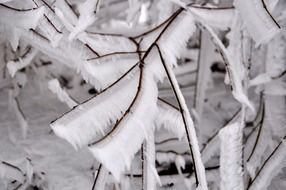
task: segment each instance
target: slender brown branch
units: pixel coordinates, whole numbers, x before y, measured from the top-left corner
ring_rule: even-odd
[[[145,168],[144,163],[145,159],[144,158],[144,144],[142,144],[141,147],[141,166],[142,176],[141,180],[142,186],[142,190],[144,190],[144,183],[145,179],[144,176],[145,178],[144,171],[144,166]]]
[[[267,163],[272,157],[276,152],[280,146],[281,146],[283,142],[286,138],[286,136],[283,137],[283,138],[271,153],[264,162],[261,167],[258,171],[254,178],[253,179],[249,184],[247,188],[247,190],[250,188],[253,183],[257,178],[263,170],[264,168],[264,167]]]
[[[24,9],[20,9],[12,7],[9,6],[1,3],[0,6],[4,7],[8,9],[10,9],[14,11],[20,12],[24,12],[38,9],[36,8]]]
[[[97,0],[95,9],[94,13],[96,14],[98,9],[99,9],[100,0]]]
[[[95,32],[90,31],[86,31],[87,34],[96,35],[107,36],[116,37],[120,37],[127,38],[127,37],[121,34],[109,33]]]
[[[89,58],[88,57],[87,61],[95,60],[111,56],[118,55],[132,54],[145,53],[145,51],[137,51],[139,52],[135,51],[131,51],[127,52],[125,51],[121,51],[123,52],[114,52],[98,56],[99,57]]]
[[[207,140],[206,144],[201,150],[201,152],[203,152],[207,146],[207,144],[211,142],[216,136],[218,136],[220,130],[221,129],[225,127],[231,123],[234,119],[235,118],[236,118],[241,111],[241,108],[239,108],[232,116],[229,120],[224,123],[219,129],[219,130],[218,130]]]
[[[47,20],[50,25],[54,28],[57,33],[62,34],[62,33],[52,22],[45,13],[44,16],[46,20]]]
[[[174,19],[174,17],[175,17],[181,12],[182,12],[183,9],[180,9],[178,10],[172,15],[160,24],[157,26],[139,35],[132,37],[135,39],[142,38],[140,37],[146,36],[146,35],[151,33],[162,27],[164,25],[168,23]]]
[[[158,100],[166,104],[175,109],[179,111],[179,108],[170,103],[163,99],[159,97],[158,96]]]
[[[273,80],[281,78],[286,74],[286,70],[284,70],[284,71],[279,74],[279,75],[272,77]]]
[[[80,104],[78,105],[81,105],[89,101],[97,96],[98,96],[110,89],[111,87],[115,85],[124,78],[134,69],[139,65],[139,62],[135,64],[127,71],[119,78],[117,80],[107,87],[100,92],[90,98],[86,100]],[[69,111],[65,113],[53,121],[50,123],[52,123],[61,118],[67,114],[73,111],[77,106],[75,107]]]
[[[88,146],[92,146],[101,142],[104,140],[114,132],[122,121],[132,112],[131,108],[132,109],[139,96],[139,92],[140,93],[142,89],[141,89],[143,74],[143,69],[140,68],[140,71],[138,84],[136,93],[133,99],[132,100],[131,104],[129,105],[127,109],[124,113],[122,117],[118,120],[109,132],[100,139],[92,143],[88,144]]]
[[[35,30],[34,29],[30,29],[30,31],[44,40],[48,42],[50,42],[50,40],[46,37]]]
[[[95,187],[99,176],[102,168],[102,164],[100,164],[98,168],[96,176],[92,187],[92,190],[95,190]]]
[[[260,124],[260,127],[259,127],[255,142],[253,146],[252,150],[247,160],[247,162],[250,160],[253,155],[255,151],[259,141],[261,137],[261,134],[264,123],[265,113],[265,103],[263,103],[262,112],[262,118],[259,124]]]
[[[126,118],[128,114],[132,113],[131,110],[135,104],[142,90],[142,82],[144,67],[144,59],[146,58],[145,55],[143,59],[141,59],[141,55],[138,53],[140,63],[139,64],[139,68],[140,70],[137,89],[136,93],[127,109],[122,116],[115,124],[109,132],[104,136],[100,139],[88,145],[88,146],[92,146],[96,144],[101,142],[113,133],[117,128],[122,121]],[[137,52],[140,49],[139,44],[137,44]]]
[[[195,176],[196,182],[196,186],[200,185],[199,184],[198,176],[196,169],[196,163],[194,157],[194,155],[191,143],[190,136],[189,132],[187,128],[188,127],[186,121],[185,114],[184,116],[184,111],[183,109],[180,101],[176,89],[175,91],[175,87],[171,79],[170,75],[166,66],[166,64],[161,52],[160,48],[156,43],[155,45],[159,53],[159,55],[165,71],[174,93],[179,106],[179,108],[183,121],[186,133],[188,144],[191,154],[192,161],[193,161]]]
[[[214,10],[223,10],[234,9],[234,6],[226,7],[210,7],[202,6],[191,4],[190,4],[186,6],[199,9]]]
[[[268,9],[265,2],[263,1],[265,0],[261,0],[261,1],[263,5],[263,7],[267,13],[271,18],[278,28],[281,29],[280,25],[278,23],[272,15]]]
[[[180,153],[173,150],[156,150],[156,153],[167,153],[165,154],[171,153],[177,155],[191,155],[187,152]]]
[[[19,111],[19,112],[22,116],[25,121],[26,119],[26,117],[20,105],[20,103],[18,99],[18,98],[15,97],[14,99],[16,103],[17,108]]]
[[[52,7],[44,0],[40,0],[54,13],[55,13],[54,9],[52,9]]]
[[[89,46],[91,45],[85,44],[86,47],[97,56],[100,57],[99,53],[96,51],[91,47]],[[91,57],[90,59],[86,59],[88,60],[92,59]]]
[[[199,51],[198,55],[197,68],[196,77],[195,84],[196,84],[195,86],[193,102],[194,108],[198,109],[197,108],[197,94],[199,79],[199,75],[201,67],[200,64],[202,51],[201,53],[202,49],[201,50],[202,43],[202,32],[200,29],[199,34]]]
[[[9,167],[13,168],[17,170],[24,175],[24,172],[18,167],[14,165],[4,161],[1,161],[1,163]]]
[[[177,141],[180,139],[176,138],[170,138],[157,142],[154,143],[157,145],[164,144],[165,143],[173,141]]]
[[[57,31],[55,32],[62,34],[62,32],[58,29],[57,28],[48,17],[45,13],[44,16],[45,18],[51,26]],[[37,4],[35,0],[32,0],[33,2],[37,7],[38,9],[39,7],[39,5]]]

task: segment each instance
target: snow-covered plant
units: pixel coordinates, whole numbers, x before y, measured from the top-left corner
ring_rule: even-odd
[[[286,4],[283,0],[81,0],[0,0],[0,69],[1,73],[0,90],[0,100],[7,103],[0,106],[3,116],[0,121],[8,124],[0,129],[5,147],[0,155],[0,187],[8,189],[89,189],[93,190],[116,189],[126,190],[131,189],[155,190],[160,188],[191,189],[205,190],[210,189],[284,189],[286,185],[283,179],[285,162],[286,108],[285,62],[286,42],[285,28]],[[5,116],[5,106],[9,108],[9,116]],[[11,117],[16,119],[17,123],[10,125]],[[21,125],[21,130],[15,129],[13,125]],[[50,128],[44,128],[50,122]]]

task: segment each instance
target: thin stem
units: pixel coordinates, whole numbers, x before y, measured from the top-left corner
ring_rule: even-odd
[[[183,9],[180,9],[177,11],[172,15],[160,24],[157,26],[139,35],[132,37],[135,39],[137,39],[147,35],[148,34],[153,32],[160,28],[167,23],[174,19],[175,16],[176,18],[176,15],[180,13]]]
[[[281,28],[277,21],[276,21],[268,9],[265,2],[263,1],[265,0],[261,0],[261,1],[263,5],[263,7],[267,13],[271,18],[276,25],[279,29]]]
[[[259,124],[260,124],[260,126],[258,130],[257,136],[256,137],[255,142],[253,146],[252,150],[247,160],[248,163],[249,161],[252,157],[255,151],[261,136],[262,129],[264,124],[265,112],[265,105],[263,102],[262,113],[262,118]]]
[[[195,130],[193,130],[194,134],[193,135],[193,139],[194,143],[192,146],[191,141],[191,139],[190,128],[193,127],[192,119],[191,118],[186,104],[183,96],[181,92],[178,84],[174,75],[169,67],[170,66],[166,64],[161,52],[160,48],[156,43],[155,45],[160,55],[161,63],[162,63],[166,73],[169,81],[171,85],[177,101],[178,102],[180,111],[182,116],[185,129],[189,148],[191,153],[191,157],[193,161],[195,175],[196,183],[197,188],[200,182],[202,186],[203,187],[207,189],[207,185],[204,171],[201,171],[201,175],[203,175],[204,176],[200,176],[200,180],[199,182],[197,171],[198,164],[202,166],[198,168],[203,168],[203,165],[199,154],[199,151],[196,137]],[[196,152],[197,160],[195,158],[193,150],[193,146],[196,146],[197,151]],[[200,162],[201,163],[197,163],[197,161]],[[156,39],[159,39],[160,35],[159,37]]]
[[[124,51],[120,52],[114,52],[102,55],[99,56],[97,53],[98,57],[90,58],[87,59],[87,61],[90,61],[100,59],[107,57],[113,56],[115,55],[119,55],[132,54],[145,53],[145,51],[138,51],[140,52],[136,51]]]
[[[102,164],[100,164],[98,168],[96,176],[92,187],[92,190],[95,190],[95,187],[100,174],[102,168]]]
[[[142,179],[141,177],[142,188],[140,189],[144,190],[144,185],[146,175],[145,177],[145,175],[144,166],[145,168],[144,164],[145,160],[144,155],[144,142],[141,146],[141,165]]]
[[[173,141],[177,141],[180,139],[176,138],[170,138],[157,142],[154,143],[157,145],[164,144],[165,143]]]
[[[283,142],[286,138],[286,136],[284,136],[282,140],[282,141],[279,142],[279,143],[267,158],[264,162],[261,167],[258,171],[254,178],[249,184],[247,188],[247,190],[248,190],[260,174],[263,170],[265,165],[269,162],[267,161],[270,161],[272,157],[276,152],[282,144]]]
[[[197,109],[197,94],[199,80],[199,76],[201,67],[200,61],[201,63],[201,55],[202,57],[201,53],[202,54],[201,50],[202,52],[201,46],[202,48],[202,32],[200,29],[199,34],[199,51],[198,55],[197,68],[196,76],[195,85],[193,103],[194,108]]]

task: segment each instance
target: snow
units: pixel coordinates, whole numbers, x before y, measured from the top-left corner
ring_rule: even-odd
[[[136,93],[136,87],[139,81],[138,72],[132,71],[124,78],[117,83],[100,94],[81,104],[80,104],[69,112],[60,117],[60,118],[51,124],[53,129],[57,135],[65,139],[73,145],[76,149],[85,145],[86,145],[96,138],[99,134],[104,134],[111,124],[121,117],[123,112],[127,109]],[[82,130],[82,126],[84,126],[86,130]]]
[[[251,185],[249,189],[252,190],[260,190],[267,189],[273,177],[274,177],[280,173],[282,169],[281,164],[282,163],[285,161],[286,154],[285,147],[285,139],[282,139],[282,140],[275,149],[275,151],[273,154],[271,159],[270,160],[266,160],[265,164],[261,170],[260,171],[259,170],[260,174],[254,181]]]
[[[167,64],[171,66],[176,66],[177,61],[176,59],[180,57],[182,51],[190,37],[193,35],[196,29],[195,21],[192,14],[183,11],[183,12],[178,15],[175,20],[162,36],[158,43],[161,48]]]
[[[280,32],[280,28],[270,16],[267,12],[265,8],[263,6],[263,2],[260,0],[235,0],[234,5],[236,9],[239,13],[240,17],[243,21],[246,28],[251,37],[255,40],[257,46],[261,44],[264,44],[268,42],[276,35]]]
[[[60,101],[64,102],[65,103],[71,108],[76,107],[78,103],[73,100],[67,93],[64,89],[62,89],[58,80],[57,79],[53,79],[48,82],[49,89],[55,94],[56,94]]]
[[[229,125],[220,130],[219,135],[221,141],[221,145],[220,168],[220,174],[221,178],[220,187],[222,190],[226,189],[243,190],[244,186],[243,185],[243,176],[241,159],[242,155],[242,129],[239,123],[232,123],[234,124],[229,124]]]
[[[153,122],[155,115],[157,112],[156,99],[157,101],[157,88],[154,80],[152,76],[148,76],[147,70],[143,75],[142,84],[142,90],[139,94],[138,99],[135,100],[135,105],[130,110],[131,114],[129,113],[109,135],[102,141],[96,144],[89,147],[90,150],[96,158],[99,161],[112,173],[116,181],[120,181],[120,176],[123,171],[129,170],[131,166],[131,162],[136,152],[139,150],[144,139],[148,140],[148,135],[150,130],[153,131]],[[132,117],[130,116],[132,113]]]
[[[144,1],[136,0],[123,1],[71,0],[27,0],[6,2],[0,0],[0,23],[0,150],[0,189],[32,189],[37,188],[45,190],[109,189],[159,189],[221,189],[237,189],[250,182],[250,189],[285,189],[284,175],[285,155],[285,40],[284,1],[236,0],[233,8],[231,2],[223,0],[202,4],[185,5],[185,1],[177,0]],[[255,112],[256,104],[265,105],[265,113],[259,109],[256,117],[250,111]],[[245,176],[243,183],[241,165],[244,160]],[[175,15],[157,28],[159,24],[173,13]],[[203,40],[199,40],[199,30],[203,31]],[[221,152],[219,152],[219,138],[221,138]],[[251,154],[257,137],[257,145]],[[178,12],[178,4],[183,8]],[[209,37],[207,44],[204,35]],[[246,141],[241,142],[242,134]],[[198,175],[196,180],[194,168]],[[261,129],[261,137],[257,136]],[[192,160],[190,149],[194,155]],[[31,47],[31,52],[25,51]],[[284,136],[282,142],[275,148]]]

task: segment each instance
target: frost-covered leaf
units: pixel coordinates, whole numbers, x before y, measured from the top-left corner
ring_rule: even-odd
[[[87,0],[79,6],[79,15],[80,15],[75,27],[69,36],[69,40],[70,40],[74,39],[77,35],[83,31],[89,26],[96,20],[96,16],[95,15],[96,13],[99,9],[100,4],[100,0]]]
[[[260,169],[257,173],[255,178],[252,180],[250,185],[249,190],[260,190],[267,189],[272,179],[281,172],[281,168],[282,169],[285,162],[286,155],[285,138],[285,136],[282,141],[276,146],[274,150],[268,157],[263,164]]]
[[[123,113],[128,107],[136,93],[136,87],[139,81],[138,71],[132,71],[127,74],[127,76],[109,88],[108,88],[89,100],[79,105],[69,112],[65,114],[54,122],[51,125],[55,133],[59,136],[65,139],[69,142],[76,148],[81,147],[89,143],[99,134],[104,134],[107,129],[118,119],[122,116]],[[83,125],[85,130],[82,130]],[[137,75],[133,74],[137,73]]]
[[[280,29],[279,25],[268,10],[264,0],[235,0],[234,5],[244,23],[246,28],[250,35],[255,41],[258,45],[266,43],[279,33]]]
[[[238,190],[243,190],[244,186],[243,183],[242,160],[242,126],[238,123],[233,123],[220,130],[219,135],[221,142],[220,168],[221,181],[220,184],[221,189],[225,189],[227,190],[231,189]]]
[[[148,139],[149,132],[153,130],[153,126],[154,118],[157,112],[157,108],[156,104],[157,98],[157,88],[155,83],[153,77],[146,72],[142,77],[142,89],[137,93],[139,93],[134,100],[134,103],[128,108],[128,112],[118,121],[110,132],[101,140],[90,145],[89,148],[92,153],[113,175],[118,182],[119,182],[121,173],[126,170],[129,170],[131,166],[131,162],[133,158],[135,153],[139,150],[144,139]],[[118,158],[115,161],[114,158]],[[132,142],[132,145],[129,144]]]
[[[17,27],[28,30],[31,29],[35,29],[39,21],[43,16],[45,8],[44,7],[36,8],[38,9],[26,10],[20,10],[14,9],[10,7],[3,4],[1,5],[0,6],[0,24],[3,24],[12,27]]]
[[[185,133],[183,121],[181,114],[177,108],[165,102],[164,100],[160,99],[159,99],[157,104],[158,104],[159,111],[155,121],[157,128],[163,127],[174,134],[180,139],[185,135]]]
[[[223,9],[218,8],[214,7],[205,8],[195,7],[190,6],[189,9],[192,13],[196,15],[202,19],[206,22],[209,23],[210,26],[221,30],[225,30],[231,26],[231,22],[234,16],[234,9],[231,8]]]
[[[237,70],[242,68],[242,63],[237,60],[233,59],[230,52],[228,51],[212,28],[203,20],[199,18],[197,18],[199,22],[203,25],[202,29],[206,31],[210,34],[211,38],[217,47],[222,57],[226,67],[228,77],[230,80],[230,84],[232,88],[232,93],[235,99],[236,99],[241,103],[247,106],[253,111],[254,111],[254,107],[253,106],[244,92],[242,84],[242,78],[240,77],[244,76],[244,71],[242,70]],[[234,21],[233,26],[235,26],[235,22]]]
[[[111,84],[119,78],[133,66],[138,63],[138,56],[136,53],[130,54],[118,54],[112,55],[100,58],[91,59],[84,62],[83,63],[81,69],[80,67],[80,71],[84,79],[90,83],[95,85],[96,89],[100,90],[105,88]]]
[[[158,43],[160,46],[163,54],[167,63],[173,66],[177,66],[177,58],[179,58],[182,52],[182,51],[190,37],[193,35],[196,30],[195,19],[194,21],[193,15],[187,12],[184,11],[178,15],[175,19],[176,19],[174,23],[172,23],[170,28],[168,28]]]

